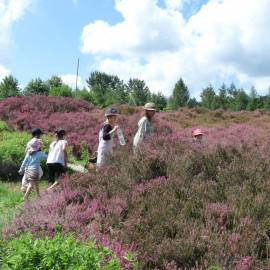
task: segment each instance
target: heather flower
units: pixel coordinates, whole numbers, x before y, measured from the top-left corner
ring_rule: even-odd
[[[236,266],[236,270],[250,270],[253,264],[254,260],[255,259],[251,256],[247,256],[242,258],[237,262]]]

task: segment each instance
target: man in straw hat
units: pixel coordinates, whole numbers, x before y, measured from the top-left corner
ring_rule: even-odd
[[[138,130],[134,138],[133,143],[134,149],[136,152],[136,150],[141,143],[149,136],[154,133],[154,127],[152,121],[156,111],[155,104],[153,103],[146,103],[144,107],[144,115],[140,120],[138,123]]]

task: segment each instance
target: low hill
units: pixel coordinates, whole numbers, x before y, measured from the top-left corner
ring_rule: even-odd
[[[43,235],[53,236],[56,232],[56,228],[60,226],[64,233],[72,232],[78,240],[95,238],[98,243],[109,246],[124,262],[125,253],[130,250],[136,252],[142,269],[231,269],[244,270],[259,269],[268,270],[270,263],[270,199],[269,114],[265,112],[242,112],[236,113],[220,111],[209,111],[199,108],[190,110],[185,109],[172,113],[159,113],[156,117],[157,134],[147,141],[137,155],[133,155],[131,145],[117,148],[107,167],[98,173],[78,174],[67,176],[63,179],[63,186],[55,192],[43,194],[41,199],[33,201],[22,209],[11,225],[5,229],[6,238],[29,231],[38,236]],[[103,111],[92,108],[88,111],[70,112],[62,112],[68,117],[69,113],[86,116],[77,120],[83,131],[76,142],[80,143],[80,136],[85,136],[92,147],[96,147],[95,138],[99,125],[103,120]],[[141,111],[127,107],[119,107],[122,112],[120,118],[130,142],[134,133]],[[51,113],[49,117],[52,124],[50,129],[44,124],[43,129],[49,132],[59,125],[69,128],[70,135],[78,132],[76,120],[66,123],[68,118],[56,117],[59,113]],[[14,127],[26,129],[32,126],[19,126],[17,113],[9,115],[6,105],[0,104],[0,117]],[[192,142],[191,132],[194,127],[201,127],[205,134],[203,143]],[[31,123],[30,119],[31,111],[22,112],[24,123]]]

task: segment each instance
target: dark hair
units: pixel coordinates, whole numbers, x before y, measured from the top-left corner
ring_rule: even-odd
[[[55,135],[56,134],[58,138],[62,138],[66,133],[66,132],[63,128],[59,128],[55,131]]]
[[[43,134],[44,133],[40,130],[42,129],[37,128],[33,128],[31,132],[31,133],[33,137],[38,136]]]

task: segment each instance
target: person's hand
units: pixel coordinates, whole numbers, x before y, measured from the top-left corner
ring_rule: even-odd
[[[115,125],[113,131],[115,131],[120,127],[118,125]]]

